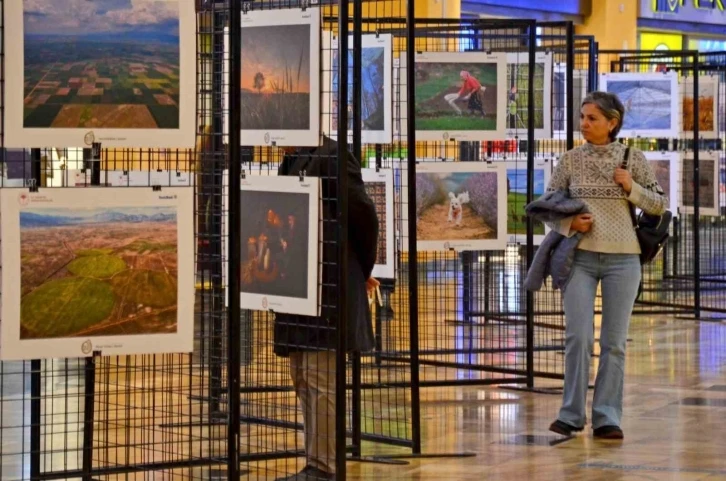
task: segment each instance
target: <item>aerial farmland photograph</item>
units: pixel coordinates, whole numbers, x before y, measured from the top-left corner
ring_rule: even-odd
[[[23,0],[24,25],[24,127],[32,128],[179,129],[179,98],[180,85],[179,0]]]
[[[75,208],[24,208],[20,210],[21,299],[20,339],[39,339],[177,333],[177,299],[178,269],[177,214],[176,207],[79,207]]]

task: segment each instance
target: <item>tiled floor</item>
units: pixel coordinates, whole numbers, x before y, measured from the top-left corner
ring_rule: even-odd
[[[422,434],[424,454],[431,455],[471,453],[471,457],[437,457],[407,460],[407,464],[348,463],[348,479],[427,480],[665,480],[726,480],[726,323],[644,318],[635,318],[631,328],[626,377],[624,429],[627,438],[622,442],[593,440],[590,429],[570,440],[546,431],[559,406],[560,396],[496,387],[426,388],[422,390]],[[162,462],[176,459],[226,454],[224,428],[172,428],[162,425],[188,419],[200,420],[204,403],[188,403],[189,386],[205,381],[200,371],[183,363],[137,361],[130,369],[118,364],[110,374],[98,368],[98,377],[106,382],[97,388],[98,417],[104,426],[95,443],[108,448],[94,450],[94,460],[108,467],[130,462]],[[83,385],[76,376],[45,375],[45,393],[65,393],[45,400],[44,469],[74,468],[80,464],[80,394],[67,395]],[[12,455],[28,450],[28,376],[7,363],[3,367],[1,480],[29,479],[28,456]],[[243,423],[243,452],[254,452],[301,448],[301,435],[280,426],[257,427]],[[208,480],[224,479],[216,469],[191,467],[179,470],[136,473],[96,478],[109,481]],[[293,422],[300,420],[293,400],[288,404],[268,393],[256,399],[256,415]],[[302,459],[282,461],[266,461],[246,466],[252,471],[240,479],[269,480],[300,467]],[[364,443],[364,455],[407,453],[405,449]],[[538,380],[538,387],[554,386],[556,382]],[[114,448],[126,445],[139,445],[138,451]],[[160,379],[149,390],[151,372]],[[107,394],[119,387],[125,395]],[[59,372],[70,369],[57,364]],[[598,364],[594,357],[592,375]],[[63,449],[75,449],[69,456]],[[392,426],[383,429],[407,429]]]
[[[399,480],[574,480],[726,480],[726,324],[637,318],[632,324],[626,371],[625,409],[623,426],[626,436],[623,442],[594,440],[589,429],[572,439],[561,442],[562,438],[546,430],[558,411],[560,397],[491,388],[449,388],[427,393],[422,409],[424,424],[435,434],[425,438],[424,453],[475,452],[475,458],[418,460],[405,467],[390,467],[368,464],[349,464],[349,479],[370,479],[381,477]],[[431,398],[461,398],[463,394],[469,400],[443,406]],[[594,358],[592,374],[598,364]]]

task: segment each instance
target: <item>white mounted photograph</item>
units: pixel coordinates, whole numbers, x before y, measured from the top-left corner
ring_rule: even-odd
[[[526,138],[528,130],[528,122],[529,112],[528,103],[529,81],[529,52],[513,52],[507,54],[507,137],[515,137]],[[552,139],[552,96],[553,56],[551,52],[536,52],[535,57],[534,84],[534,99],[535,139]]]
[[[505,139],[507,135],[507,53],[467,52],[444,53],[440,52],[417,53],[415,69],[415,105],[416,139],[420,141],[480,141]]]
[[[316,177],[305,177],[301,182],[298,177],[286,176],[246,176],[241,182],[241,280],[241,308],[245,309],[311,316],[318,316],[320,311],[320,284],[321,278],[319,261],[321,257],[320,227],[321,217],[320,179]],[[224,238],[228,238],[229,226],[225,219],[223,230]],[[223,196],[224,212],[227,212],[226,196]],[[223,249],[227,253],[228,245],[225,241]],[[225,175],[225,185],[229,184]]]
[[[241,21],[242,30],[241,127],[242,145],[267,146],[318,146],[320,142],[320,55],[321,41],[320,12],[318,8],[291,9],[251,10],[242,14]],[[224,134],[229,130],[229,85],[223,84]],[[229,33],[225,30],[224,73],[229,72]]]
[[[671,152],[645,151],[644,156],[651,166],[659,184],[669,199],[669,209],[674,216],[678,216],[678,211],[681,183],[681,176],[680,172],[681,162],[681,154],[678,152]]]
[[[579,139],[583,138],[580,131],[580,113],[582,102],[587,95],[588,77],[588,72],[585,70],[573,70],[573,80],[572,84],[573,96],[573,105],[568,107],[567,98],[567,91],[568,87],[567,78],[567,65],[563,63],[558,63],[554,66],[553,81],[553,100],[552,111],[553,138],[562,140],[566,140],[567,136],[567,123],[570,116],[572,117],[573,131],[573,139]]]
[[[362,169],[362,175],[366,191],[375,206],[379,224],[379,232],[376,263],[373,272],[373,277],[385,279],[395,279],[395,249],[394,226],[394,202],[393,171],[389,169],[382,169],[378,171],[374,169]]]
[[[416,231],[418,249],[422,251],[447,251],[505,250],[507,243],[507,181],[506,164],[502,162],[433,162],[416,164]],[[407,168],[404,163],[398,163],[404,203],[411,200],[408,195]],[[402,224],[403,235],[402,250],[407,251],[408,224],[406,215]]]
[[[193,148],[196,140],[196,17],[194,2],[183,0],[151,0],[82,2],[84,7],[71,8],[66,1],[48,0],[16,0],[4,3],[5,67],[5,147],[21,147],[47,145],[58,147],[90,146],[95,141],[107,147]]]
[[[715,139],[719,137],[719,125],[718,121],[719,115],[719,103],[718,99],[719,93],[719,77],[710,75],[700,75],[698,81],[698,106],[699,110],[698,117],[699,138],[710,139]],[[694,77],[685,77],[680,79],[680,86],[682,90],[681,101],[682,125],[683,136],[687,138],[693,138],[695,125],[694,112],[695,101],[694,96]]]
[[[619,138],[676,138],[680,135],[681,114],[680,103],[680,93],[677,72],[669,72],[645,73],[601,73],[599,89],[618,95],[625,108],[625,116],[622,129],[619,134]]]
[[[361,138],[363,144],[387,144],[392,142],[393,136],[393,75],[392,46],[393,38],[391,34],[362,34],[361,103]],[[323,34],[322,62],[323,66],[323,107],[324,111],[323,132],[336,141],[338,132],[338,83],[338,37],[326,30]],[[354,39],[350,35],[348,58],[349,71],[348,84],[348,142],[352,142],[353,122],[353,75],[354,71],[353,44]]]
[[[712,151],[701,151],[699,154],[699,216],[720,216],[719,199],[719,155]],[[686,214],[694,214],[694,199],[695,189],[693,180],[694,168],[694,163],[693,154],[687,154],[683,159],[681,170],[681,211]]]
[[[185,188],[147,189],[91,188],[40,189],[36,194],[26,189],[3,189],[0,193],[0,213],[3,291],[0,356],[3,360],[90,357],[96,350],[105,355],[185,353],[193,351],[194,297],[194,216],[193,189]]]
[[[507,234],[509,243],[526,243],[527,225],[527,217],[525,211],[527,203],[527,159],[506,160],[507,176]],[[537,156],[534,160],[535,164],[533,174],[533,200],[537,200],[540,196],[544,194],[549,183],[552,172],[552,161],[550,157]],[[550,230],[543,222],[533,221],[534,245],[540,245]]]

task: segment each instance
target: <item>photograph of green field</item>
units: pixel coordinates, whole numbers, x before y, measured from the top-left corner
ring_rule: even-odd
[[[497,127],[497,101],[505,101],[497,99],[498,69],[497,63],[426,62],[420,62],[415,64],[415,95],[416,129],[423,131],[495,131]]]
[[[20,339],[40,339],[177,333],[177,207],[90,207],[86,208],[23,208],[20,212],[20,248],[21,280]]]
[[[180,124],[180,79],[179,2],[175,0],[76,0],[22,0],[24,23],[24,61],[23,124],[25,128],[178,129]]]

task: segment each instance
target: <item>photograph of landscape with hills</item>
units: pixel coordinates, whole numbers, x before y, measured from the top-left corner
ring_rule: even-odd
[[[23,124],[24,128],[178,129],[180,124],[180,0],[21,0],[23,4],[24,46],[24,63]]]
[[[20,207],[20,257],[21,275],[20,340],[36,339],[157,334],[172,334],[177,332],[178,241],[177,236],[177,207],[112,207],[42,208]]]

